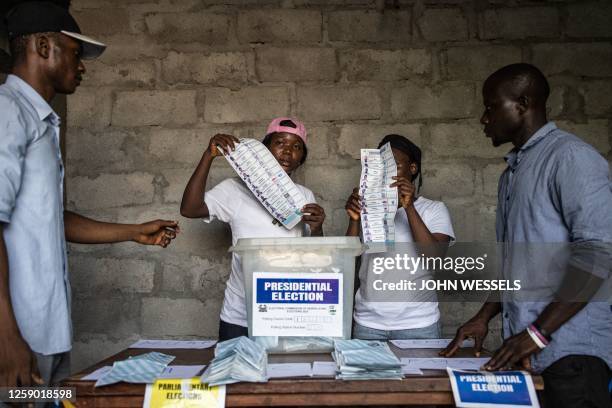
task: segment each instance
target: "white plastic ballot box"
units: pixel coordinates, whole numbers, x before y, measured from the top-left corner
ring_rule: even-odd
[[[333,350],[333,338],[350,339],[354,291],[355,257],[363,252],[363,246],[358,237],[300,237],[296,238],[261,238],[241,239],[229,250],[239,254],[244,272],[249,337],[262,344],[271,353],[325,352]]]

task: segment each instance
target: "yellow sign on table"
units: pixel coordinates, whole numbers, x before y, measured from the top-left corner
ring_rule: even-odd
[[[225,386],[210,387],[206,384],[201,383],[200,377],[188,379],[175,379],[159,380],[152,384],[147,385],[146,390],[143,408],[222,408],[225,404]]]

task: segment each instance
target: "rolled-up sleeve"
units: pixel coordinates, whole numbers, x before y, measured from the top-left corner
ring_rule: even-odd
[[[572,252],[570,263],[583,270],[590,271],[603,278],[608,278],[612,252],[612,213],[609,206],[612,201],[612,185],[610,178],[608,163],[592,147],[585,145],[576,145],[567,151],[559,164],[555,179],[555,183],[559,200],[559,204],[564,221],[570,233],[570,237]]]
[[[25,130],[25,124],[22,116],[14,101],[5,96],[0,95],[0,127],[0,222],[6,223],[10,223],[11,217],[21,185],[25,155],[27,147],[27,138]]]

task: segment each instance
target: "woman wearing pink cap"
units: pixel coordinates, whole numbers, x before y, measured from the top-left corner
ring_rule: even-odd
[[[209,191],[205,192],[210,168],[214,158],[234,149],[238,139],[232,135],[218,134],[211,138],[209,145],[185,188],[181,205],[181,215],[190,218],[203,218],[207,223],[216,218],[231,225],[233,245],[241,238],[286,237],[298,237],[304,235],[323,236],[322,226],[325,216],[323,208],[316,203],[312,191],[303,186],[296,184],[309,203],[301,209],[304,214],[302,222],[289,231],[277,222],[238,177],[226,179]],[[289,175],[306,161],[307,153],[307,133],[303,124],[295,119],[282,117],[273,120],[268,127],[263,143],[267,147],[283,169]],[[231,272],[226,287],[224,301],[220,317],[219,340],[222,341],[248,334],[243,273],[239,256],[233,253]]]

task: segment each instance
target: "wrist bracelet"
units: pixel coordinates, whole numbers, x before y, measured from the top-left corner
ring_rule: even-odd
[[[549,341],[535,328],[533,324],[528,326],[528,327],[530,330],[541,342],[543,344],[546,346],[549,344]]]
[[[544,349],[546,346],[540,339],[532,330],[530,326],[529,325],[526,329],[526,330],[528,334],[536,345],[541,349]]]
[[[537,333],[538,333],[543,337],[546,339],[547,343],[548,343],[553,340],[552,339],[551,335],[546,331],[541,328],[537,323],[533,322],[531,325],[533,330]]]

